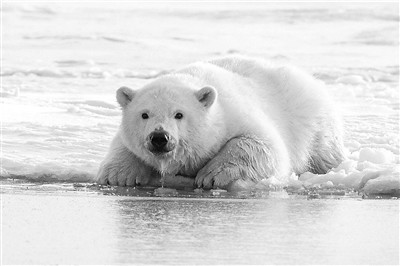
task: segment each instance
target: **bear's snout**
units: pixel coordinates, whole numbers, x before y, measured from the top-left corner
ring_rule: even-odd
[[[148,138],[150,143],[149,148],[150,151],[155,154],[162,154],[167,153],[171,151],[175,148],[175,146],[174,142],[168,132],[162,130],[160,131],[155,131],[150,134]]]

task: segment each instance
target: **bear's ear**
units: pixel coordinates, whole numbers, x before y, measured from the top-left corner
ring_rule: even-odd
[[[116,93],[116,98],[121,107],[125,107],[126,105],[130,103],[134,96],[134,91],[131,89],[127,87],[123,86],[124,87],[119,88]]]
[[[199,102],[203,104],[203,106],[207,107],[207,108],[211,106],[215,101],[217,97],[217,93],[215,89],[213,87],[208,86],[204,87],[195,93],[197,98],[199,101]]]

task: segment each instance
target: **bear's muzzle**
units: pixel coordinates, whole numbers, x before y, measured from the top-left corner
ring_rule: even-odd
[[[148,148],[153,154],[158,155],[163,155],[171,151],[175,148],[175,142],[171,136],[169,135],[167,131],[161,130],[156,130],[158,131],[153,131],[148,137],[148,141],[149,143]]]

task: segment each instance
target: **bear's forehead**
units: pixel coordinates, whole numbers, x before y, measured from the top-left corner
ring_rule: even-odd
[[[144,88],[139,92],[137,97],[139,101],[150,101],[148,100],[155,101],[188,101],[192,98],[194,98],[194,91],[187,87],[183,86],[180,84],[155,84],[157,85],[149,86]]]
[[[169,88],[165,87],[163,88],[151,88],[147,89],[142,92],[142,97],[150,98],[155,100],[156,99],[175,99],[181,95],[186,93],[182,90],[180,90],[176,88]]]
[[[142,110],[146,110],[157,113],[167,113],[174,112],[178,109],[181,110],[193,107],[196,101],[195,95],[192,91],[179,89],[160,87],[162,88],[147,88],[137,94],[137,97],[135,97],[135,104],[136,108]]]

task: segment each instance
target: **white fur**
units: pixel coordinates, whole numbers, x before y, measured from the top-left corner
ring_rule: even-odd
[[[277,177],[286,175],[293,171],[301,173],[307,170],[324,171],[338,164],[343,157],[340,124],[331,104],[322,84],[303,72],[291,66],[274,66],[260,60],[241,57],[227,57],[205,62],[199,62],[167,75],[158,78],[144,87],[133,92],[125,87],[116,95],[123,109],[123,117],[120,130],[117,136],[121,141],[113,143],[103,165],[109,164],[114,160],[121,160],[120,156],[112,156],[121,144],[136,156],[145,166],[157,170],[160,174],[169,176],[180,175],[195,177],[198,185],[213,186],[212,181],[223,187],[232,181],[243,178],[261,179],[273,175]],[[155,156],[147,149],[146,138],[154,129],[160,127],[170,133],[177,146],[168,156]],[[99,174],[98,179],[101,183],[118,183],[113,181],[123,177],[106,176]],[[212,95],[201,102],[199,100],[203,91]],[[176,112],[181,112],[184,116],[182,120],[173,119]],[[150,117],[146,121],[139,116],[143,112],[148,112]],[[241,154],[239,160],[234,156]]]

